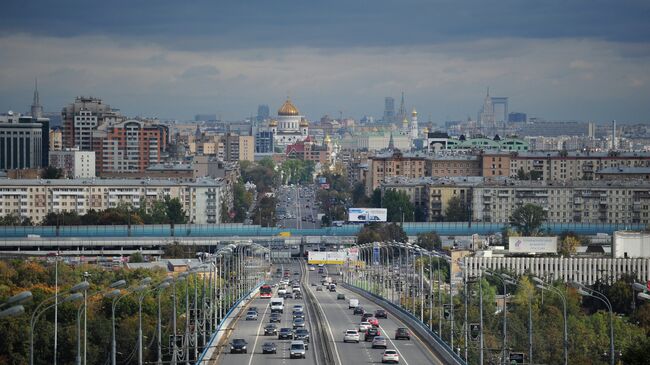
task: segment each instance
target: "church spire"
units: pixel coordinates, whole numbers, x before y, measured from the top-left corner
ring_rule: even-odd
[[[43,109],[41,105],[40,104],[40,98],[38,90],[38,85],[37,78],[35,78],[35,87],[33,97],[33,102],[31,106],[31,114],[33,118],[41,118],[43,114]]]
[[[392,151],[393,149],[394,151],[394,143],[393,134],[391,131],[390,136],[389,142],[388,149]]]

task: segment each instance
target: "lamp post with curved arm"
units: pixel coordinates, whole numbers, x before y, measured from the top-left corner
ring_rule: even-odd
[[[157,364],[162,365],[162,337],[161,314],[161,303],[162,291],[170,286],[173,281],[173,278],[166,278],[163,282],[158,285],[156,289],[157,291],[158,306],[157,327]]]
[[[138,355],[138,364],[141,365],[143,364],[143,352],[142,337],[143,339],[142,330],[142,303],[146,294],[148,287],[152,280],[150,277],[148,277],[141,280],[139,286],[134,289],[134,292],[138,293]]]
[[[502,360],[502,364],[507,364],[506,359],[508,351],[507,346],[507,312],[506,293],[507,289],[505,279],[499,274],[495,272],[488,269],[483,269],[487,274],[498,280],[502,283],[503,287],[503,330],[502,345],[503,349]]]
[[[569,283],[570,286],[577,289],[578,294],[582,296],[589,296],[597,299],[604,303],[607,307],[609,311],[610,323],[610,365],[614,365],[616,363],[615,356],[614,334],[613,311],[613,307],[609,299],[605,295],[582,284],[574,281]]]
[[[533,333],[532,310],[532,296],[529,292],[527,297],[528,301],[528,328],[529,340],[528,342],[529,348],[528,360],[532,365],[533,361]],[[506,284],[523,288],[520,282],[515,281],[514,279],[504,274],[501,274],[506,278],[505,282]]]
[[[549,285],[546,285],[544,281],[537,277],[533,277],[533,282],[537,283],[536,287],[542,290],[546,290],[551,292],[557,295],[561,298],[563,306],[564,330],[564,338],[563,342],[564,354],[564,365],[568,365],[568,330],[567,307],[567,302],[566,297],[561,291],[554,287]]]
[[[171,363],[175,365],[177,362],[178,351],[177,340],[176,335],[177,337],[177,311],[176,306],[177,302],[176,297],[176,284],[181,281],[185,280],[188,274],[187,272],[182,272],[175,278],[171,284],[172,286],[172,300],[173,304],[172,315],[172,327],[173,335],[172,356]]]
[[[67,290],[62,291],[52,297],[46,299],[39,304],[34,311],[31,318],[30,323],[30,365],[33,365],[34,359],[33,360],[34,351],[33,346],[34,348],[34,328],[37,321],[41,314],[53,307],[57,307],[59,303],[58,299],[63,295],[69,293],[74,293],[73,295],[66,297],[65,302],[73,301],[84,297],[79,292],[85,290],[89,287],[89,283],[86,280],[77,284],[71,288]],[[51,301],[55,301],[55,303],[46,307],[43,310],[42,307]],[[76,296],[77,293],[80,296]]]
[[[0,319],[4,318],[17,316],[24,313],[24,307],[20,304],[31,299],[32,295],[31,291],[24,291],[7,299],[5,303],[0,304],[0,309],[1,309],[10,305],[12,306],[8,308],[0,311]]]

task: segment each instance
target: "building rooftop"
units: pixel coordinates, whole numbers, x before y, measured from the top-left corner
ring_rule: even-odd
[[[607,152],[571,151],[521,151],[517,152],[511,151],[490,151],[483,154],[486,155],[515,155],[519,158],[545,158],[554,157],[558,158],[565,154],[567,158],[646,158],[650,158],[650,152],[629,152],[625,151]]]
[[[0,180],[0,186],[39,186],[43,185],[58,186],[142,186],[140,185],[150,186],[219,186],[223,184],[222,179],[199,178],[192,182],[181,182],[171,179],[4,179]]]
[[[488,178],[477,176],[429,177],[409,178],[402,176],[386,178],[381,186],[395,186],[400,185],[407,186],[430,185],[451,185],[483,187],[502,188],[512,187],[536,189],[563,188],[607,189],[618,188],[637,188],[645,190],[650,188],[650,182],[639,180],[632,181],[628,180],[615,181],[609,180],[593,180],[557,181],[540,181],[518,180],[505,177],[492,177]]]

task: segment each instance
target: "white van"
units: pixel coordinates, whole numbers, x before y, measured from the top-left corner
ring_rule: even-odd
[[[350,299],[349,300],[349,309],[353,309],[359,306],[359,300],[357,299],[352,299],[354,298]]]
[[[270,303],[271,311],[272,313],[276,312],[283,313],[284,305],[284,298],[272,298]]]

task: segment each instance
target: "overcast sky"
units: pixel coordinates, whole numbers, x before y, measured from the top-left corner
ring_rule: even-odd
[[[38,76],[41,99],[47,111],[58,111],[78,95],[94,95],[126,114],[166,118],[190,119],[196,113],[215,113],[230,121],[256,114],[257,104],[268,104],[273,114],[289,94],[308,119],[319,119],[323,114],[351,116],[382,115],[384,96],[398,97],[404,90],[408,108],[417,108],[423,120],[443,121],[475,117],[489,85],[493,96],[510,96],[509,111],[520,111],[550,120],[650,121],[650,1],[554,0],[445,0],[389,0],[253,1],[237,0],[173,1],[169,0],[55,1],[4,0],[0,14],[0,111],[26,111],[31,101],[34,79]]]

